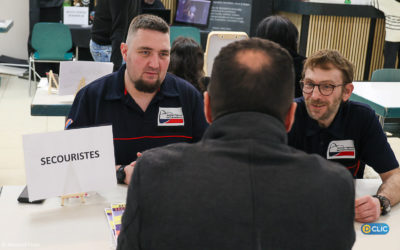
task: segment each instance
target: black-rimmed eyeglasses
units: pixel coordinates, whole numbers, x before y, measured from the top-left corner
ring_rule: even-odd
[[[300,80],[300,86],[304,94],[309,94],[313,93],[314,87],[317,86],[319,91],[322,95],[327,96],[331,95],[336,87],[343,86],[346,84],[341,84],[337,85],[325,83],[317,84],[312,83],[312,82]]]

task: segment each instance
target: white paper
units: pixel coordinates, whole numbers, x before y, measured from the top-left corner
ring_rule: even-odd
[[[11,25],[13,21],[11,20],[0,20],[0,29],[8,29],[10,25]]]
[[[23,76],[27,69],[24,68],[12,67],[1,65],[0,66],[0,74],[6,74],[19,76]]]
[[[112,127],[110,126],[76,129],[38,134],[23,135],[23,144],[27,183],[29,191],[29,199],[34,200],[70,194],[107,189],[117,186],[116,179]]]
[[[381,179],[354,179],[355,193],[355,197],[358,198],[362,197],[366,195],[372,195],[376,194],[377,191],[382,182]]]
[[[89,10],[88,7],[72,7],[64,6],[63,9],[63,23],[65,24],[69,24],[82,25],[87,26],[88,24],[88,19],[89,21],[88,14]]]
[[[77,89],[83,77],[86,85],[99,78],[105,75],[112,73],[113,67],[113,63],[109,62],[78,61],[68,61],[60,63],[59,86],[59,95],[73,95],[77,93]]]

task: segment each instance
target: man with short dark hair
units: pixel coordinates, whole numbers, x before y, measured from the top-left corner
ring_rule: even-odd
[[[363,178],[365,164],[371,166],[380,176],[383,182],[376,195],[360,197],[355,202],[355,220],[362,222],[370,222],[389,212],[391,207],[400,201],[400,172],[399,165],[375,114],[369,106],[361,103],[349,101],[353,88],[353,65],[337,51],[331,50],[321,50],[310,56],[305,62],[301,84],[303,97],[296,99],[298,106],[293,127],[289,134],[289,145],[309,153],[316,153],[329,160],[340,163],[350,171],[354,178]]]
[[[128,184],[135,164],[136,153],[152,148],[178,142],[195,142],[199,140],[207,126],[203,110],[203,103],[200,93],[188,82],[167,72],[170,52],[169,27],[161,18],[150,15],[140,15],[133,19],[129,29],[126,43],[121,43],[121,52],[126,63],[116,72],[95,81],[79,91],[74,101],[66,124],[66,128],[73,128],[106,124],[112,124],[113,130],[115,156],[118,182]]]
[[[294,90],[293,82],[294,74],[292,59],[288,52],[275,43],[260,39],[249,39],[235,42],[222,49],[214,61],[209,91],[204,94],[206,118],[211,124],[200,141],[193,144],[173,144],[160,148],[146,151],[138,161],[130,185],[117,249],[202,249],[230,250],[257,249],[351,249],[355,239],[353,222],[354,216],[354,188],[351,175],[339,165],[328,161],[317,155],[309,155],[288,146],[286,133],[292,125],[296,106],[293,102]]]

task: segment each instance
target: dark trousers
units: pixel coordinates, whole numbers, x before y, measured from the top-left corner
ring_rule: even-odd
[[[397,66],[397,67],[396,66],[396,58],[398,57],[400,61],[400,42],[393,42],[385,41],[384,48],[384,68],[392,68],[399,68],[399,62]]]

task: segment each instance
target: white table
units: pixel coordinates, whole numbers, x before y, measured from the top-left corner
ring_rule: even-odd
[[[361,102],[367,104],[372,107],[379,116],[382,126],[384,118],[400,118],[400,100],[399,96],[400,92],[400,82],[354,82],[354,90],[352,96],[349,98],[352,100]]]
[[[119,185],[112,190],[106,191],[100,191],[85,198],[86,203],[80,203],[80,199],[75,198],[65,201],[64,207],[60,206],[61,201],[59,197],[48,199],[42,204],[21,204],[16,201],[23,188],[23,186],[4,186],[0,196],[0,249],[30,249],[67,250],[91,249],[102,250],[116,249],[113,245],[109,226],[104,212],[104,208],[109,207],[111,203],[126,202],[126,195],[127,189],[126,185]]]
[[[31,106],[31,116],[63,116],[67,117],[69,113],[71,107],[75,96],[73,95],[69,95],[61,96],[57,94],[49,94],[47,88],[37,88],[36,92],[33,99]]]
[[[362,223],[355,222],[356,240],[354,245],[353,250],[375,250],[379,249],[392,250],[400,250],[400,204],[393,207],[391,212],[388,215],[382,216],[376,221],[373,223],[384,223],[388,224],[390,229],[387,235],[367,235],[362,233],[361,230]],[[355,179],[356,197],[362,197],[360,196],[375,194],[377,190],[381,183],[381,179]]]
[[[114,189],[99,193],[86,198],[86,204],[81,204],[78,198],[67,201],[64,207],[60,207],[60,198],[47,199],[43,204],[18,204],[17,198],[24,186],[4,186],[0,196],[0,219],[1,223],[0,232],[0,250],[4,245],[6,249],[47,249],[55,250],[72,249],[76,250],[83,249],[109,250],[114,248],[106,218],[104,214],[104,208],[109,207],[110,203],[125,202],[127,189],[125,185],[120,185]],[[389,215],[380,217],[377,223],[387,223],[391,229],[387,235],[364,235],[361,231],[361,223],[355,222],[356,240],[353,250],[374,250],[378,249],[395,250],[400,250],[400,205],[396,205]],[[381,183],[378,179],[355,180],[357,197],[374,194]]]

